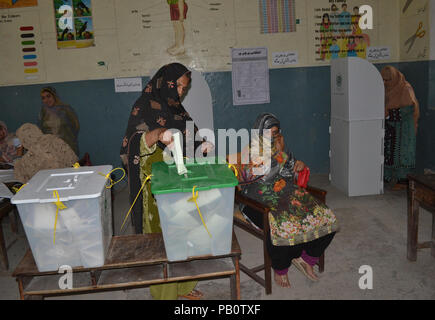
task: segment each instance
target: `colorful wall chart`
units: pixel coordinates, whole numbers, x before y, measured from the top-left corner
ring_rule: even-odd
[[[316,7],[314,10],[315,23],[316,61],[325,61],[345,57],[355,57],[366,58],[367,47],[370,47],[370,36],[361,30],[359,23],[361,16],[359,12],[359,5],[354,4],[352,5],[348,2],[339,1],[331,2],[325,1],[326,7]]]
[[[8,9],[24,7],[30,7],[39,5],[37,0],[0,0],[0,9],[8,8]]]
[[[21,42],[24,64],[24,71],[27,80],[36,80],[39,78],[38,73],[39,72],[37,59],[38,57],[38,53],[36,49],[36,46],[34,30],[35,30],[34,26],[20,26],[21,37],[22,41]]]
[[[7,80],[25,84],[30,83],[38,83],[46,80],[46,75],[44,67],[43,51],[41,45],[41,35],[39,21],[39,15],[35,12],[13,12],[15,13],[0,14],[0,38],[6,45],[1,47],[0,54],[0,61],[8,61],[0,64],[0,84]]]
[[[260,16],[261,33],[271,33],[292,32],[296,32],[296,17],[295,0],[259,0]]]
[[[94,46],[94,30],[92,18],[92,11],[91,0],[54,0],[55,16],[57,35],[57,45],[58,49],[73,48],[84,48]]]

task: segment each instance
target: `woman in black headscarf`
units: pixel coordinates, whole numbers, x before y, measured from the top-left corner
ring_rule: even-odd
[[[267,235],[267,250],[270,255],[276,283],[283,287],[290,287],[288,276],[288,269],[292,263],[312,281],[318,281],[317,276],[314,272],[313,267],[330,243],[338,227],[335,216],[330,209],[318,201],[303,188],[296,185],[295,176],[304,170],[305,165],[302,161],[296,160],[292,154],[286,150],[283,136],[281,135],[280,122],[274,114],[264,113],[259,116],[252,129],[260,130],[254,136],[250,147],[242,151],[238,158],[239,180],[242,194],[271,208],[269,216],[270,231]],[[261,213],[247,206],[241,206],[240,211],[256,226],[263,229],[263,217]],[[265,149],[268,145],[271,149],[271,161],[263,175],[257,175],[253,169],[260,163],[267,164],[266,160],[252,159],[256,155],[266,155]],[[257,152],[252,152],[252,148],[259,148]],[[252,162],[247,162],[249,156]],[[258,139],[257,144],[253,143]]]
[[[172,63],[162,67],[148,83],[141,96],[134,104],[123,141],[120,154],[124,165],[128,169],[130,200],[132,204],[139,193],[139,197],[133,207],[132,216],[133,224],[137,233],[152,233],[161,232],[158,210],[155,200],[151,192],[150,183],[146,184],[140,195],[140,189],[147,176],[151,175],[152,164],[163,160],[165,147],[171,143],[171,135],[169,129],[176,129],[183,133],[184,147],[184,155],[186,147],[186,121],[193,121],[180,102],[188,90],[191,79],[191,73],[184,65],[177,63]],[[201,292],[194,290],[197,281],[186,282],[151,286],[151,293],[155,299],[166,299],[173,300],[181,296],[191,299],[201,298]],[[211,146],[203,143],[201,147],[204,152]],[[198,127],[194,126],[194,136]],[[200,141],[195,147],[199,147]]]

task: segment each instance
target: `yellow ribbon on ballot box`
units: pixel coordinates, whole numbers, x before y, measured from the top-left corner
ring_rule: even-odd
[[[235,165],[231,164],[228,164],[228,168],[233,169],[234,169],[234,173],[237,178],[238,176],[238,171]]]
[[[110,180],[110,185],[105,187],[107,188],[105,189],[110,189],[115,185],[123,180],[126,175],[126,173],[124,169],[120,168],[116,168],[111,171],[106,175],[103,175],[105,174],[99,172],[98,174],[105,177],[108,180]],[[117,170],[121,170],[123,172],[123,176],[117,181],[116,182],[111,179],[111,174]]]
[[[57,190],[56,189],[53,193],[53,196],[58,199],[57,200],[55,203],[56,207],[56,212],[54,228],[54,243],[55,245],[56,234],[57,222],[58,218],[59,210],[63,210],[67,208],[60,200],[59,195]]]
[[[198,212],[202,222],[206,230],[210,237],[211,239],[212,237],[212,236],[209,231],[204,220],[197,202],[199,195],[198,191],[197,190],[195,194],[195,188],[196,190],[197,186],[194,186],[192,190],[192,198],[191,198],[187,201],[192,202],[194,202],[196,206]]]

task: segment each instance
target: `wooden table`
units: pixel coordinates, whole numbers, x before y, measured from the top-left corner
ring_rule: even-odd
[[[12,275],[17,280],[21,299],[41,299],[45,297],[121,290],[144,287],[151,285],[178,281],[199,280],[230,277],[231,298],[240,300],[240,279],[239,262],[241,251],[236,237],[233,232],[232,249],[229,254],[221,256],[203,256],[193,257],[183,261],[171,262],[167,260],[162,234],[158,234],[137,235],[113,237],[106,258],[105,265],[97,268],[73,268],[73,290],[63,290],[59,288],[59,279],[65,274],[60,274],[56,271],[50,272],[38,272],[33,256],[30,249],[26,254]]]
[[[431,248],[431,253],[434,258],[435,256],[435,174],[431,175],[408,175],[408,231],[407,254],[408,261],[417,261],[417,249],[427,248]],[[433,214],[432,227],[432,241],[422,243],[418,243],[419,206],[420,206],[429,211]]]

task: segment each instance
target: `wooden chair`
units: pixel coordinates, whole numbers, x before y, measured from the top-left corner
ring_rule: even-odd
[[[236,187],[235,200],[235,204],[244,204],[262,213],[263,213],[263,222],[264,230],[260,230],[247,221],[240,211],[237,209],[234,214],[234,225],[235,225],[253,235],[263,241],[263,251],[264,261],[262,265],[252,267],[248,267],[244,264],[240,262],[240,270],[250,277],[265,288],[266,294],[272,294],[272,275],[271,260],[267,250],[266,243],[267,239],[266,236],[269,231],[270,233],[268,213],[270,212],[270,208],[267,207],[258,202],[248,198],[240,193]],[[309,186],[305,189],[312,194],[316,198],[323,203],[326,203],[326,196],[327,192],[324,190]],[[319,260],[318,265],[320,273],[324,272],[324,255],[322,255]],[[263,270],[265,274],[264,278],[260,277],[257,273]]]

